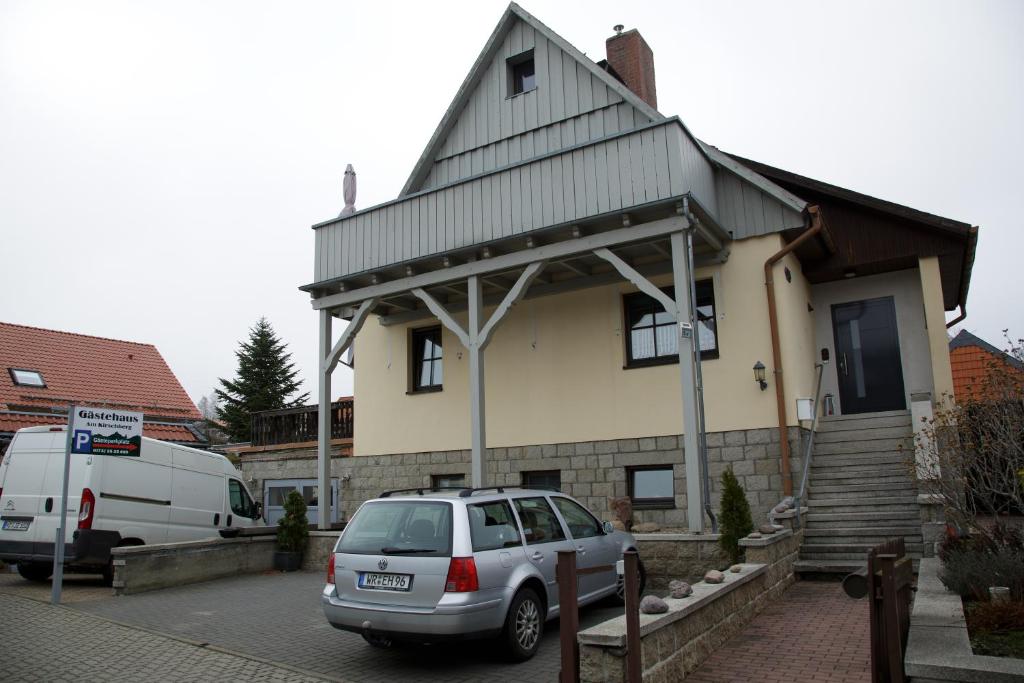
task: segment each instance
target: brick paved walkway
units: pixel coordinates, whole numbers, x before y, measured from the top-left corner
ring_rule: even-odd
[[[793,585],[778,602],[771,604],[740,633],[731,639],[685,680],[689,683],[729,683],[747,681],[770,683],[820,682],[862,683],[871,681],[868,612],[868,601],[848,599],[838,582],[818,582],[800,581]]]
[[[37,600],[0,593],[0,678],[6,681],[44,681],[48,683],[64,681],[123,681],[127,680],[180,682],[203,681],[272,681],[285,683],[323,680],[273,664],[213,650],[134,628],[129,628],[62,606],[53,606]]]

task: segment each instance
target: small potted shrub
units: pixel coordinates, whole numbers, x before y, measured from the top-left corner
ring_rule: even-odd
[[[744,492],[731,468],[722,472],[722,491],[720,505],[719,530],[720,534],[719,542],[721,547],[732,563],[738,563],[743,557],[742,548],[738,545],[739,540],[752,532],[754,528],[749,504]]]
[[[299,569],[302,559],[302,554],[308,541],[308,531],[307,506],[298,490],[294,490],[288,494],[284,506],[285,514],[278,522],[276,543],[277,549],[274,555],[274,568],[285,571],[295,571]]]

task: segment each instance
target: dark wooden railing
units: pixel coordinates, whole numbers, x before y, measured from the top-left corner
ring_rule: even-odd
[[[314,405],[295,408],[257,412],[252,415],[251,430],[251,445],[256,446],[263,446],[314,441],[318,440],[318,407]],[[354,428],[354,402],[350,399],[332,403],[330,412],[331,418],[331,439],[353,438]]]

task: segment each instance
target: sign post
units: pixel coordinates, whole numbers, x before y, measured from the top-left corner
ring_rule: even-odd
[[[72,454],[129,456],[138,457],[141,453],[141,443],[143,427],[143,413],[74,406],[69,406],[68,423],[62,488],[60,524],[55,537],[55,545],[51,600],[52,604],[59,604],[61,599],[66,539],[70,465]],[[79,518],[93,511],[79,509]]]

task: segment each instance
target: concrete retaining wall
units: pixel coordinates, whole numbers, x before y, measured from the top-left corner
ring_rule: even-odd
[[[921,559],[918,580],[918,586],[911,616],[911,624],[906,653],[904,659],[906,676],[915,683],[930,683],[944,681],[975,681],[979,683],[1004,683],[1024,681],[1024,660],[1010,658],[975,655],[970,642],[961,598],[945,589],[937,577],[941,562],[936,558]]]
[[[651,591],[666,591],[670,580],[677,579],[694,583],[700,580],[709,568],[724,569],[729,563],[718,542],[719,535],[667,534],[657,533],[653,534],[635,534],[639,553],[647,575],[647,589]]]
[[[115,571],[113,586],[116,595],[137,593],[249,573],[273,571],[273,556],[277,545],[273,528],[268,528],[264,534],[225,539],[219,537],[199,541],[116,548],[112,551]],[[328,556],[341,531],[310,531],[309,542],[303,556],[302,570],[326,572]]]
[[[744,539],[748,562],[742,565],[739,573],[725,572],[725,583],[713,585],[702,582],[694,584],[692,597],[679,599],[665,598],[670,611],[659,615],[640,615],[643,680],[661,683],[681,680],[697,668],[717,648],[738,632],[772,600],[776,599],[795,580],[793,570],[802,535],[787,529],[761,539]],[[581,683],[619,683],[625,680],[625,658],[626,630],[624,614],[579,633]]]

